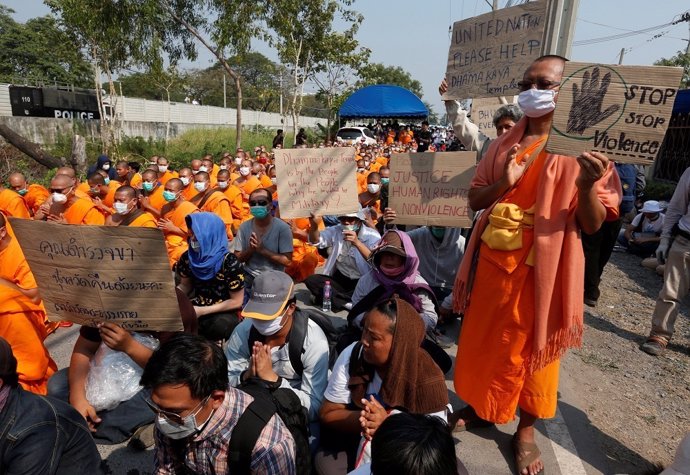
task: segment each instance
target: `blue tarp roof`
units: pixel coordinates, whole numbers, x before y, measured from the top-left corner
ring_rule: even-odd
[[[673,114],[679,114],[690,113],[690,89],[686,89],[678,91],[678,93],[674,105],[673,110]]]
[[[392,85],[373,85],[358,90],[348,97],[339,110],[340,117],[344,119],[367,118],[426,118],[429,113],[422,101],[413,93],[401,87]]]

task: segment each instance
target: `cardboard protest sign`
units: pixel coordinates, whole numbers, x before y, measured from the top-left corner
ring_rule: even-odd
[[[445,100],[510,95],[518,93],[518,83],[529,65],[543,53],[544,35],[547,17],[546,13],[547,1],[537,1],[491,12],[454,23],[448,58],[446,76],[448,91],[443,96]]]
[[[172,273],[170,269],[162,233],[157,229],[133,227],[78,226],[10,218],[11,225],[36,281],[48,315],[51,320],[65,320],[92,327],[103,322],[112,322],[132,331],[179,331],[183,329]]]
[[[396,224],[432,225],[458,227],[471,227],[473,213],[468,204],[468,194],[471,180],[474,176],[477,152],[425,152],[410,154],[393,154],[390,161],[389,206],[397,213]]]
[[[281,218],[292,218],[309,217],[311,213],[318,215],[336,215],[354,212],[358,210],[358,199],[356,175],[355,149],[350,146],[340,148],[304,149],[284,149],[275,151],[276,174]]]
[[[471,119],[478,127],[479,131],[488,137],[493,139],[496,138],[496,129],[493,123],[493,116],[500,107],[504,105],[499,98],[476,98],[478,99],[473,99],[471,109]],[[517,100],[517,96],[513,96],[508,98],[511,103],[515,103]]]
[[[595,151],[604,153],[617,162],[623,163],[652,164],[658,153],[666,131],[683,71],[680,67],[626,66],[567,62],[565,68],[553,120],[552,127],[546,147],[549,152],[575,157],[584,151]]]

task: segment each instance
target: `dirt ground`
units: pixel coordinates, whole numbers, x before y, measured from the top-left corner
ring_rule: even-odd
[[[624,253],[614,252],[602,278],[600,299],[595,309],[586,307],[585,320],[586,326],[583,347],[574,352],[575,358],[569,358],[564,369],[577,385],[586,404],[581,409],[586,412],[595,430],[600,431],[599,438],[603,450],[617,473],[646,473],[656,464],[670,465],[680,440],[690,429],[690,322],[686,299],[676,322],[674,336],[665,354],[660,357],[649,356],[638,349],[649,332],[656,297],[664,280],[652,271],[640,266],[640,258]]]

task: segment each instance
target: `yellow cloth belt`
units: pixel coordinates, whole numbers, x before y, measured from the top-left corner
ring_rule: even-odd
[[[513,203],[498,203],[493,209],[488,218],[489,222],[481,237],[482,241],[491,249],[503,251],[514,251],[523,248],[523,231],[526,227],[531,228],[534,224],[534,205],[525,211]],[[527,265],[533,265],[533,247],[531,247],[526,261]]]

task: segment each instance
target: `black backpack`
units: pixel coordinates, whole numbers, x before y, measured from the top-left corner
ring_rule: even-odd
[[[309,475],[311,471],[311,455],[309,445],[309,424],[307,412],[294,392],[286,388],[269,389],[266,382],[258,378],[251,378],[237,388],[254,397],[254,399],[240,417],[232,432],[229,444],[228,459],[229,474],[250,474],[251,456],[257,441],[264,428],[272,417],[277,414],[290,432],[295,442],[295,462],[297,475]]]
[[[288,350],[290,362],[297,375],[302,376],[304,368],[301,357],[305,351],[304,346],[308,325],[308,320],[311,320],[318,324],[324,333],[328,341],[329,351],[329,368],[332,368],[337,356],[335,348],[340,334],[336,329],[331,319],[328,315],[316,309],[303,309],[296,308],[293,314],[293,320],[292,327],[288,336]],[[256,329],[252,326],[249,333],[248,348],[251,350],[255,341],[260,341],[261,336]]]

